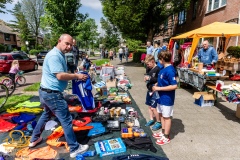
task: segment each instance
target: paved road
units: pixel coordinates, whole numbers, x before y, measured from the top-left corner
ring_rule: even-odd
[[[218,103],[213,107],[202,108],[194,104],[194,100],[192,96],[195,90],[177,89],[172,124],[172,128],[170,137],[171,139],[171,143],[162,147],[164,151],[170,160],[200,160],[204,159],[209,160],[240,160],[240,148],[239,144],[240,140],[240,120],[235,115],[236,105],[228,102],[221,98],[218,99]],[[129,91],[146,119],[149,120],[148,112],[145,103],[146,88],[143,79],[143,74],[145,73],[145,69],[141,65],[137,65],[133,63],[124,63],[120,64],[118,58],[111,62],[115,65],[124,65],[126,73],[133,84],[133,88]]]

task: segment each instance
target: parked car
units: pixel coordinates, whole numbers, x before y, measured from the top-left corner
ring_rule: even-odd
[[[38,68],[38,63],[30,58],[29,58],[27,54],[20,52],[13,52],[9,53],[0,53],[0,73],[8,73],[11,67],[11,64],[13,60],[18,60],[19,62],[19,69],[23,71],[37,70]]]
[[[43,64],[44,59],[46,55],[48,52],[49,51],[42,51],[38,53],[37,56],[37,61],[40,66],[44,65]]]

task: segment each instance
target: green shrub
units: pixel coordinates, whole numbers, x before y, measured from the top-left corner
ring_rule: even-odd
[[[26,46],[22,46],[21,49],[21,51],[27,52],[28,51]]]
[[[35,55],[40,52],[38,51],[40,50],[33,49],[29,51],[29,54],[31,55]]]
[[[228,47],[227,51],[229,53],[227,54],[236,58],[240,58],[240,46],[230,46],[231,47]]]
[[[44,50],[44,49],[43,45],[38,45],[37,48],[37,50]]]
[[[138,63],[142,62],[141,61],[141,55],[144,53],[146,53],[146,49],[138,49],[134,52],[133,53],[133,62]]]
[[[15,47],[13,50],[14,51],[18,51]]]

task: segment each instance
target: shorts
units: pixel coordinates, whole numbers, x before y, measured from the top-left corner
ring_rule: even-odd
[[[162,116],[167,118],[173,116],[173,106],[168,106],[157,104],[157,111],[158,113],[162,113]]]
[[[157,99],[155,93],[153,93],[150,97],[149,91],[148,91],[146,96],[146,100],[145,104],[152,107],[152,108],[156,108],[157,106]]]

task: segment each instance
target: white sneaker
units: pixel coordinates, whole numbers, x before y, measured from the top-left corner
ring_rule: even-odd
[[[161,132],[163,131],[161,131],[157,133],[154,133],[152,136],[157,139],[163,139],[161,138],[165,135]]]
[[[70,157],[73,158],[75,158],[77,155],[78,154],[80,153],[81,154],[87,151],[89,147],[88,145],[83,145],[79,144],[79,148],[75,151],[71,153],[70,152]]]
[[[30,147],[34,147],[35,146],[43,140],[43,139],[44,138],[40,137],[35,141],[30,143],[29,146]]]

